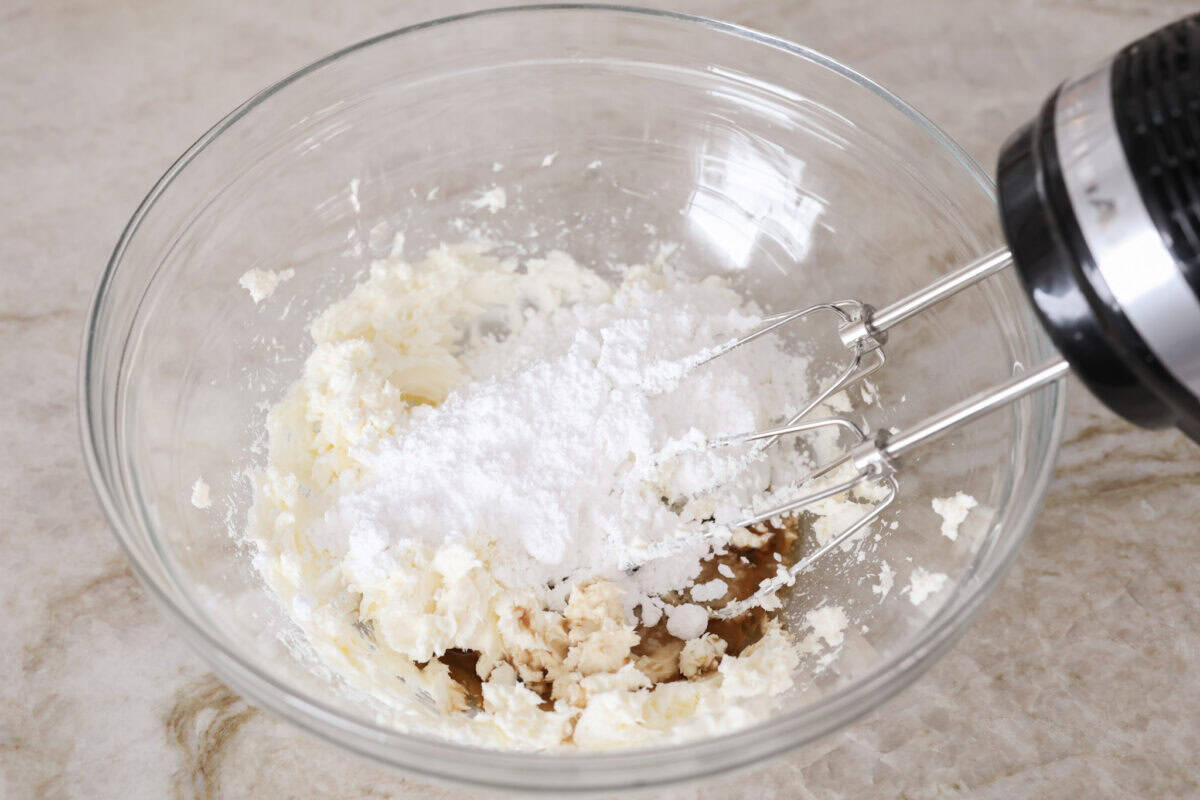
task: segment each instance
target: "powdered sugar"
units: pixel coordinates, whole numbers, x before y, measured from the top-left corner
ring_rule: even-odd
[[[461,357],[471,377],[437,406],[419,406],[391,440],[362,459],[373,479],[357,491],[345,493],[309,534],[315,545],[334,553],[348,543],[347,558],[354,563],[388,558],[388,546],[400,539],[418,539],[433,544],[460,541],[487,552],[491,571],[503,586],[539,589],[550,606],[560,608],[573,581],[603,576],[621,583],[629,610],[644,598],[687,587],[712,547],[729,539],[728,527],[771,485],[773,471],[790,478],[804,473],[797,451],[780,447],[774,461],[746,464],[746,448],[706,449],[706,438],[753,430],[792,407],[805,393],[794,376],[804,376],[805,361],[768,340],[721,357],[720,369],[696,368],[711,351],[759,322],[736,294],[714,281],[668,281],[648,272],[630,277],[608,303],[569,306],[529,317],[517,332],[476,344]],[[695,600],[713,599],[725,593],[721,591],[693,590]]]
[[[881,603],[886,598],[893,587],[896,571],[892,569],[886,560],[880,560],[878,580],[879,582],[871,587],[874,594],[878,595]]]
[[[699,583],[693,586],[690,592],[692,599],[699,603],[711,602],[723,598],[728,591],[728,584],[723,580],[717,578],[703,583]]]
[[[704,633],[708,623],[708,613],[706,609],[696,604],[685,604],[667,608],[668,617],[667,628],[668,632],[680,639],[687,640],[695,639]]]

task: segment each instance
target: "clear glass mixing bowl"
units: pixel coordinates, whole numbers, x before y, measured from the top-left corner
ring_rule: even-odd
[[[695,17],[615,7],[541,7],[469,14],[388,33],[323,59],[258,94],[205,134],[164,174],[131,219],[105,271],[87,328],[81,383],[84,445],[98,495],[138,574],[217,673],[256,703],[333,742],[422,776],[518,790],[599,790],[659,784],[720,773],[812,741],[873,708],[917,677],[948,647],[1015,552],[1043,495],[1059,436],[1063,396],[1053,387],[936,444],[905,466],[901,501],[861,563],[852,552],[836,557],[800,584],[785,612],[793,623],[824,599],[845,605],[853,621],[840,656],[824,671],[803,663],[797,691],[781,697],[773,719],[724,736],[670,747],[597,754],[489,752],[380,728],[319,669],[284,644],[295,633],[271,601],[234,537],[252,498],[243,470],[263,460],[263,412],[300,373],[311,316],[350,288],[402,232],[407,255],[481,230],[511,252],[567,251],[589,266],[642,262],[667,242],[679,245],[672,261],[693,275],[722,274],[774,311],[847,296],[885,303],[997,243],[992,186],[982,171],[936,127],[887,91],[825,56],[770,36]],[[871,420],[876,425],[901,425],[1051,353],[1012,275],[1003,275],[894,331]],[[956,542],[941,536],[928,499],[967,490],[981,502]],[[915,564],[951,576],[947,588],[917,608],[901,590]],[[237,282],[255,268],[296,270],[271,298],[256,306]],[[898,571],[896,588],[882,601],[871,591],[882,559]],[[211,483],[214,505],[202,511],[188,501],[198,475]],[[504,209],[475,208],[471,201],[494,186],[506,190]]]

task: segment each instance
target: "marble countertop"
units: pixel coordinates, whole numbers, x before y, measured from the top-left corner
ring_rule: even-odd
[[[218,682],[152,606],[106,527],[82,466],[76,424],[76,363],[84,315],[98,275],[125,221],[153,181],[200,132],[259,87],[332,50],[383,30],[484,5],[470,0],[372,0],[351,5],[313,1],[7,0],[0,8],[0,253],[0,436],[8,456],[0,471],[0,675],[0,798],[435,798],[467,796],[460,790],[424,786],[316,740],[252,706]],[[1108,415],[1075,384],[1058,473],[1035,531],[1007,577],[957,647],[913,687],[857,724],[821,742],[733,778],[657,795],[671,798],[1200,797],[1200,450],[1173,433],[1139,432]],[[805,0],[680,0],[652,4],[723,18],[811,45],[876,77],[938,122],[987,165],[1002,136],[1030,115],[1052,85],[1134,37],[1196,7],[1190,0]]]

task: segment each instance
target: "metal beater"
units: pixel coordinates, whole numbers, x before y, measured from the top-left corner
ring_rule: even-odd
[[[764,582],[754,596],[712,611],[714,617],[733,618],[801,573],[875,519],[894,501],[899,489],[895,474],[903,457],[917,447],[1074,372],[1112,411],[1145,428],[1175,426],[1200,443],[1200,17],[1197,13],[1131,43],[1093,72],[1054,91],[1037,117],[1013,135],[1002,149],[998,166],[999,206],[1007,248],[996,249],[905,298],[877,310],[857,300],[826,303],[769,317],[759,329],[721,349],[721,354],[800,319],[820,314],[833,317],[852,358],[833,383],[783,425],[715,444],[756,441],[767,447],[781,437],[833,426],[849,433],[855,444],[844,455],[816,469],[800,483],[811,491],[736,524],[736,528],[791,514],[871,480],[882,483],[887,494],[857,521],[781,574]],[[871,436],[846,417],[805,419],[826,400],[881,368],[889,329],[1011,265],[1015,266],[1037,315],[1061,354],[895,434],[880,431]]]

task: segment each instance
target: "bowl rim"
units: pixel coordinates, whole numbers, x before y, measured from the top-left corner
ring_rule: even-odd
[[[869,91],[904,115],[958,162],[988,196],[995,200],[995,185],[975,160],[931,120],[875,81],[813,49],[750,28],[697,15],[618,4],[548,3],[476,10],[417,23],[370,37],[311,62],[253,95],[210,128],[176,159],[143,198],[122,232],[102,274],[86,318],[78,372],[79,429],[88,474],[108,524],[146,590],[179,624],[187,640],[213,670],[236,690],[300,728],[373,760],[434,781],[526,792],[607,791],[632,787],[649,787],[702,778],[751,765],[816,740],[851,723],[913,683],[957,640],[985,597],[1004,574],[1031,527],[1049,483],[1064,425],[1065,382],[1057,382],[1036,394],[1033,420],[1050,420],[1041,442],[1046,456],[1031,467],[1033,492],[1024,504],[1014,502],[1009,527],[1017,532],[1005,538],[993,572],[961,585],[918,634],[910,651],[887,659],[861,679],[828,694],[806,707],[727,734],[694,741],[611,752],[535,752],[495,750],[406,733],[347,713],[286,684],[240,656],[232,646],[178,604],[142,560],[124,534],[126,523],[117,507],[98,436],[102,401],[92,389],[98,325],[126,250],[155,203],[179,174],[213,141],[267,99],[311,73],[356,52],[411,33],[473,19],[552,12],[578,12],[633,16],[699,26],[783,51],[821,66]],[[446,769],[466,762],[489,774],[474,775]],[[584,779],[580,772],[607,771],[608,777]],[[558,783],[527,780],[535,772],[540,777],[554,776]],[[1050,346],[1039,328],[1034,339]],[[684,763],[684,769],[670,769],[672,763]]]

